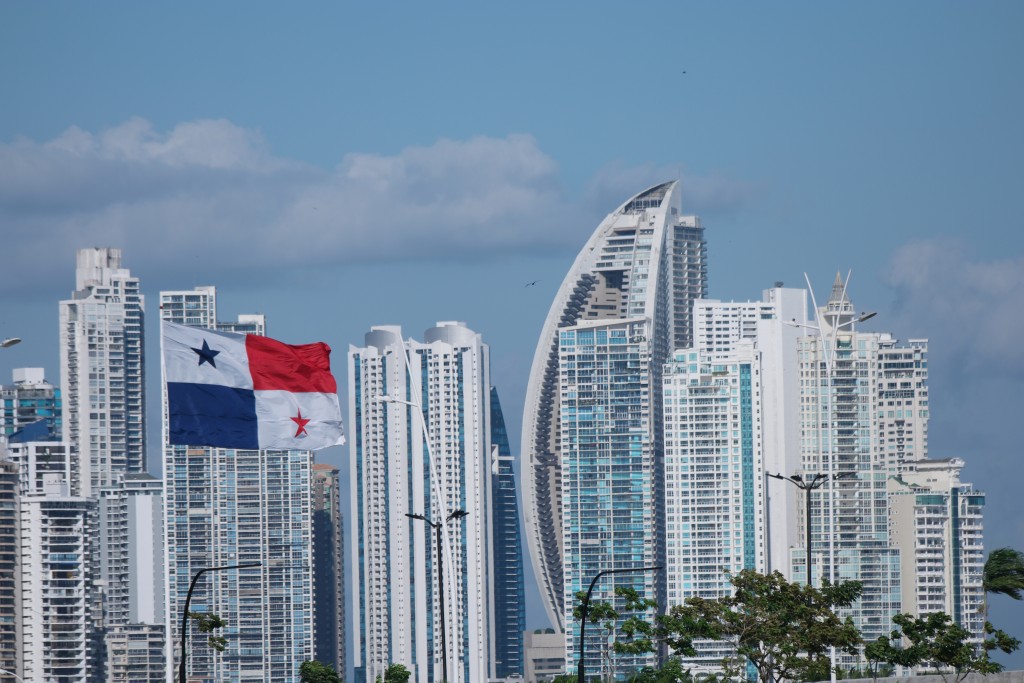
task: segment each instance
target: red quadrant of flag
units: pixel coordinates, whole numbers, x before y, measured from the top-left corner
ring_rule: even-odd
[[[301,345],[288,345],[266,337],[247,335],[245,341],[254,390],[271,390],[295,392],[337,393],[336,381],[330,371],[330,347],[324,342]]]

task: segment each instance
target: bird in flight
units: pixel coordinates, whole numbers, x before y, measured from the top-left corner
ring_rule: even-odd
[[[528,283],[523,287],[528,287],[536,285],[540,280],[535,280],[533,281]]]

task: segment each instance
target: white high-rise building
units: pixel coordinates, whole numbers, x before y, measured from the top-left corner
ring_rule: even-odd
[[[94,616],[93,592],[96,533],[96,499],[69,495],[67,449],[64,444],[45,442],[13,444],[9,446],[8,457],[19,465],[20,511],[20,597],[22,653],[21,674],[26,681],[89,681],[98,676],[93,628]],[[65,463],[45,462],[58,452],[65,457]],[[44,458],[39,458],[39,450],[45,450]]]
[[[104,637],[106,648],[106,679],[112,681],[158,682],[166,678],[164,558],[163,482],[146,473],[121,474],[116,484],[101,489],[98,504],[98,533],[100,541],[100,577],[105,596]]]
[[[146,473],[121,475],[117,484],[103,489],[99,501],[99,533],[102,549],[100,577],[106,586],[109,608],[103,617],[108,628],[132,623],[164,624],[164,611],[163,482]]]
[[[21,648],[22,615],[21,594],[20,512],[19,465],[6,459],[3,437],[0,437],[0,668],[19,676],[23,675]]]
[[[766,473],[790,475],[800,468],[800,377],[796,351],[797,339],[804,334],[800,327],[807,324],[807,290],[783,287],[779,282],[773,287],[763,291],[761,301],[735,302],[701,299],[694,302],[694,351],[709,360],[730,357],[744,340],[751,341],[757,351],[762,400],[759,417],[762,462],[759,466]],[[799,491],[770,481],[764,495],[765,512],[758,511],[758,517],[765,515],[764,531],[767,550],[765,569],[790,575],[790,548],[798,545],[797,522]],[[753,483],[760,488],[762,479]]]
[[[750,569],[763,572],[766,566],[762,383],[760,355],[750,340],[741,340],[730,353],[712,355],[694,351],[677,351],[672,362],[666,365],[664,377],[665,479],[667,605],[681,605],[689,597],[716,599],[732,595],[728,574]],[[714,665],[733,652],[728,642],[708,641],[697,643],[698,660]]]
[[[792,577],[805,576],[806,538],[810,532],[812,580],[816,586],[823,579],[862,581],[863,595],[848,612],[866,641],[891,631],[891,618],[901,607],[900,551],[889,538],[888,478],[912,468],[927,457],[928,392],[927,387],[927,341],[911,340],[904,346],[887,333],[857,332],[855,312],[838,275],[827,303],[819,310],[818,321],[823,333],[814,332],[799,339],[802,477],[826,473],[832,480],[811,494],[811,530],[807,530],[800,515],[800,545],[792,549]]]
[[[63,391],[63,438],[72,450],[71,494],[88,497],[98,495],[99,488],[116,483],[117,474],[146,471],[145,401],[143,381],[144,361],[144,298],[140,291],[139,280],[121,265],[121,249],[89,248],[77,252],[76,288],[71,299],[60,302],[61,387]]]
[[[693,305],[694,348],[677,350],[665,367],[662,389],[665,439],[664,454],[667,606],[682,604],[689,597],[717,599],[733,592],[726,571],[788,569],[789,546],[795,543],[796,496],[789,490],[766,487],[765,475],[770,472],[796,472],[799,443],[798,414],[799,380],[796,361],[797,328],[788,323],[806,324],[806,295],[804,291],[777,286],[764,291],[762,301],[730,302],[699,298]],[[714,666],[733,651],[724,643],[705,641],[697,643],[699,655],[691,662]]]
[[[681,215],[680,184],[671,182],[654,186],[626,201],[601,222],[579,254],[550,307],[538,343],[528,383],[522,434],[525,532],[543,602],[555,629],[566,634],[566,666],[576,666],[579,632],[573,616],[576,591],[585,591],[599,571],[661,565],[664,528],[654,521],[662,519],[662,434],[661,373],[673,350],[692,346],[692,303],[707,293],[706,249],[703,228],[696,217]],[[665,578],[653,572],[608,575],[595,588],[594,599],[623,603],[614,593],[615,585],[630,586],[649,598],[661,601]],[[606,640],[594,629],[587,634],[587,668],[597,674]],[[623,657],[616,664],[621,675],[653,661],[653,657]]]
[[[221,634],[227,638],[227,648],[222,654],[207,645],[207,636],[191,625],[187,646],[189,679],[225,681],[232,683],[285,683],[297,681],[300,663],[313,658],[313,586],[310,451],[241,450],[167,445],[166,400],[164,396],[164,482],[167,588],[166,621],[173,656],[168,657],[168,680],[176,680],[179,662],[181,617],[191,579],[201,569],[261,561],[261,568],[208,572],[200,580],[192,596],[191,611],[216,613],[228,623]],[[237,333],[266,334],[266,323],[263,315],[242,315],[236,323],[218,323],[215,288],[200,287],[193,290],[160,292],[161,320]]]
[[[491,449],[489,351],[480,336],[461,323],[443,322],[425,332],[424,342],[403,341],[400,328],[391,326],[372,327],[362,347],[349,347],[349,395],[353,533],[351,538],[354,629],[352,657],[358,682],[372,683],[392,661],[408,666],[416,683],[439,683],[442,679],[442,635],[447,639],[447,681],[466,683],[485,681],[494,676],[495,644],[492,527],[492,473],[499,473],[499,449]],[[408,514],[424,515],[434,524],[444,524],[443,591],[439,593],[435,529]],[[458,509],[469,514],[446,520]]]
[[[982,511],[985,503],[985,493],[974,490],[971,484],[961,483],[959,476],[965,462],[958,458],[916,461],[913,470],[888,478],[891,538],[901,554],[902,611],[923,616],[943,611],[980,639],[984,624],[984,615],[979,608],[984,598],[982,586],[984,562]]]

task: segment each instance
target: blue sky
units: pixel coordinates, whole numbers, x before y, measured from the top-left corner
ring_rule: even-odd
[[[1019,502],[1021,446],[1014,429],[1023,411],[1024,233],[1017,200],[1024,180],[1024,91],[1022,87],[1024,7],[1021,3],[452,3],[177,3],[1,3],[0,20],[0,337],[18,335],[27,342],[0,352],[0,382],[10,382],[10,367],[41,366],[58,382],[57,304],[74,286],[74,251],[82,246],[119,246],[148,295],[152,322],[158,290],[217,284],[222,317],[264,311],[273,336],[292,342],[327,340],[343,374],[345,352],[374,324],[398,324],[417,339],[436,320],[462,319],[491,343],[493,372],[516,448],[528,367],[544,315],[573,257],[604,214],[650,183],[682,178],[684,210],[701,215],[707,229],[711,297],[749,300],[776,281],[799,287],[806,270],[823,296],[837,270],[853,270],[850,292],[856,307],[880,313],[866,328],[930,340],[931,455],[967,459],[966,478],[988,493],[987,546],[1024,545],[1024,509]],[[995,599],[993,621],[1024,637],[1021,605]],[[150,389],[159,382],[155,325],[150,325]],[[530,627],[547,625],[536,598],[529,612]],[[347,452],[336,448],[326,459],[346,467]]]

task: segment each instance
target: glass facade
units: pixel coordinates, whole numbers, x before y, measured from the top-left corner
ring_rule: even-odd
[[[736,343],[737,349],[722,355],[688,350],[676,352],[673,361],[666,365],[663,381],[665,440],[667,606],[680,605],[690,596],[714,600],[733,593],[728,574],[747,569],[765,571],[765,510],[762,487],[756,486],[764,477],[761,431],[761,406],[760,355],[749,341]],[[723,658],[734,654],[732,647],[726,642],[699,641],[695,644],[698,654],[687,663],[717,666]]]
[[[523,417],[523,499],[526,539],[545,607],[557,632],[568,632],[573,621],[574,592],[581,583],[586,590],[602,544],[613,538],[622,543],[622,553],[604,562],[622,565],[630,558],[659,565],[663,560],[664,528],[654,523],[639,530],[645,540],[640,543],[632,516],[634,490],[617,481],[610,488],[585,492],[586,497],[612,507],[601,523],[626,525],[591,531],[578,498],[590,486],[581,473],[602,459],[619,471],[633,467],[615,459],[646,460],[647,480],[637,471],[628,478],[651,507],[652,519],[660,519],[658,509],[664,494],[660,459],[662,451],[661,403],[657,398],[663,364],[671,352],[692,342],[692,303],[707,293],[706,242],[699,218],[681,215],[679,182],[667,182],[650,188],[626,201],[599,224],[561,284],[544,324],[532,364]],[[608,377],[587,374],[600,354],[595,324],[637,328],[624,343],[643,359],[621,378],[638,393],[626,404],[613,394],[593,388]],[[578,347],[594,346],[593,360],[568,359],[567,332]],[[648,598],[663,601],[664,579],[640,579],[638,585],[649,587]],[[566,667],[576,662],[574,635],[566,633]],[[611,439],[607,453],[593,447],[593,430]],[[610,364],[603,371],[619,373],[619,359],[607,359]],[[635,541],[638,549],[626,551]]]
[[[525,594],[518,500],[512,453],[496,388],[490,387],[491,411],[490,419],[492,449],[497,449],[497,471],[492,466],[492,494],[495,582],[495,673],[498,679],[524,675],[523,636],[525,629]]]
[[[560,445],[563,492],[562,536],[566,547],[564,603],[570,612],[576,603],[576,592],[587,590],[593,577],[603,570],[648,567],[656,564],[655,536],[652,532],[655,522],[655,458],[650,396],[651,376],[651,349],[648,340],[650,324],[644,319],[584,324],[559,330],[559,342],[561,441]],[[591,600],[608,601],[624,612],[624,600],[613,593],[616,586],[626,586],[653,600],[657,594],[656,583],[661,577],[647,571],[606,576],[595,589]],[[601,671],[605,663],[609,637],[599,628],[591,628],[587,635],[587,667],[593,672]],[[651,655],[622,655],[611,658],[617,675],[622,676],[654,661]],[[578,623],[567,634],[568,665],[580,650]]]

